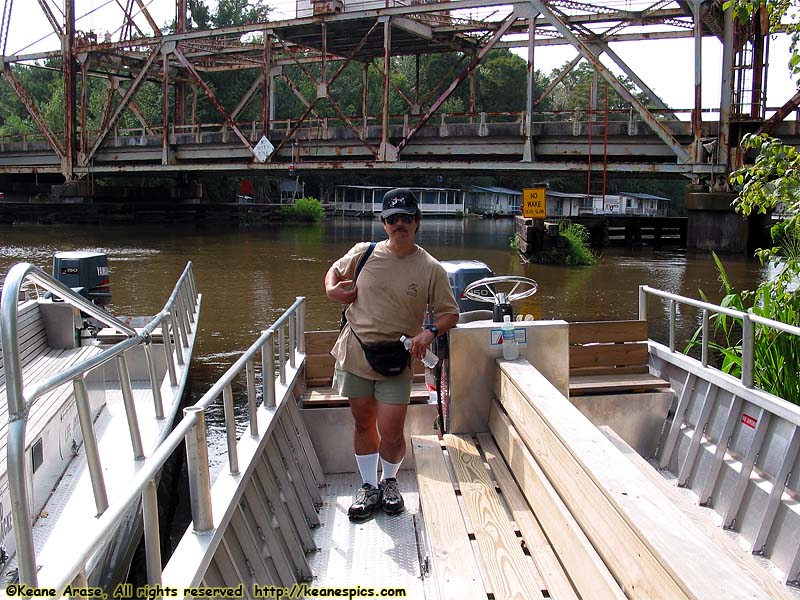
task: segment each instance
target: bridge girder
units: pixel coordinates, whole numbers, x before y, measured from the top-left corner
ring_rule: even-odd
[[[703,124],[699,95],[693,110],[692,138],[677,138],[669,126],[680,118],[608,47],[609,42],[714,35],[725,38],[720,11],[703,10],[696,27],[690,4],[683,1],[662,0],[636,11],[569,0],[470,0],[372,8],[226,27],[202,31],[186,29],[185,0],[177,0],[177,31],[162,34],[142,0],[135,1],[153,35],[134,25],[135,15],[126,11],[127,37],[115,42],[98,42],[94,34],[75,31],[74,20],[59,24],[46,4],[39,0],[45,17],[61,40],[60,51],[4,56],[2,74],[26,106],[49,145],[51,155],[36,150],[23,159],[8,142],[0,148],[0,172],[59,171],[68,179],[94,172],[165,172],[202,170],[269,171],[285,169],[287,164],[322,170],[340,168],[356,170],[455,169],[473,171],[486,165],[492,170],[571,171],[588,168],[598,151],[596,143],[563,145],[558,139],[537,134],[536,119],[553,119],[535,111],[542,98],[528,98],[526,110],[516,116],[521,124],[518,139],[504,140],[496,161],[474,161],[482,140],[465,139],[457,145],[478,144],[478,150],[449,158],[431,150],[426,160],[414,138],[425,131],[446,129],[447,119],[462,118],[491,128],[486,112],[444,116],[440,109],[452,91],[472,74],[491,47],[528,46],[531,58],[535,47],[569,43],[630,103],[637,113],[637,126],[647,126],[660,141],[629,145],[620,155],[660,143],[659,159],[629,162],[612,155],[608,170],[641,173],[679,173],[698,179],[723,175],[735,165],[736,127],[727,146],[703,151],[703,143],[719,136]],[[66,95],[65,120],[60,133],[43,121],[34,101],[14,77],[11,65],[23,64],[60,57],[71,88]],[[418,90],[399,90],[383,66],[399,56],[432,54],[458,51],[468,60],[432,93],[421,99]],[[329,92],[345,65],[357,61],[383,74],[382,115],[367,115],[365,101],[360,114],[348,114]],[[182,131],[232,131],[245,155],[227,164],[181,159],[196,152],[180,142]],[[76,66],[81,69],[84,90],[88,77],[102,77],[117,93],[108,95],[107,116],[96,131],[88,130],[85,95],[74,95]],[[142,126],[141,140],[160,137],[159,160],[143,160],[130,152],[131,165],[116,164],[127,154],[118,150],[136,136],[115,127],[124,112],[131,111]],[[246,93],[231,110],[223,107],[204,78],[213,72],[236,70],[252,79]],[[306,108],[285,132],[274,129],[275,102],[271,97],[276,81],[283,81]],[[324,144],[332,159],[317,160],[305,149],[323,120],[325,129],[349,131],[356,139],[357,153],[348,145],[335,147],[336,133]],[[149,123],[134,98],[144,80],[162,85],[162,113],[157,123]],[[186,89],[205,95],[221,116],[217,125],[186,118]],[[601,60],[603,53],[621,67],[651,101],[643,104],[618,82]],[[765,31],[739,28],[736,39],[725,41],[736,45],[735,54],[748,44],[763,53]],[[274,140],[276,149],[262,162],[252,153],[256,142],[248,128]],[[306,98],[284,68],[290,65],[316,87],[316,97]],[[240,112],[261,92],[261,117],[258,123],[241,121]],[[390,114],[387,108],[391,96],[398,97],[409,107],[405,115]],[[491,19],[479,20],[458,11],[492,8],[498,13]],[[792,98],[765,127],[773,128],[800,100]],[[722,99],[720,128],[730,129],[733,109],[726,114]],[[753,130],[755,115],[764,121],[763,103],[760,115],[748,114],[746,130]],[[326,104],[336,117],[321,117],[318,109]],[[334,74],[327,77],[325,65],[338,64]],[[64,0],[68,17],[74,0]],[[400,118],[404,120],[403,128],[389,126]],[[730,94],[740,88],[732,77]],[[605,126],[590,122],[589,131]]]

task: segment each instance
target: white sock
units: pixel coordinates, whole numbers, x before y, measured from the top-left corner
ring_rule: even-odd
[[[382,479],[385,480],[391,478],[396,478],[396,476],[402,463],[403,459],[402,459],[397,463],[393,463],[389,462],[382,458],[380,460],[382,468]]]
[[[377,452],[372,454],[364,455],[355,455],[362,481],[376,487],[378,486],[377,470],[379,455]]]

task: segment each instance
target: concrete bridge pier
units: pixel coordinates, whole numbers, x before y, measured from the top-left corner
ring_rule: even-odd
[[[749,225],[747,220],[731,206],[736,194],[728,192],[706,192],[694,191],[690,189],[687,193],[686,205],[688,212],[687,239],[687,250],[701,250],[732,253],[744,253],[748,252]]]

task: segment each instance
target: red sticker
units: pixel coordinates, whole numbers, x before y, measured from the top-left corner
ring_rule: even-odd
[[[741,423],[753,429],[755,429],[758,420],[748,415],[743,413],[741,420]]]

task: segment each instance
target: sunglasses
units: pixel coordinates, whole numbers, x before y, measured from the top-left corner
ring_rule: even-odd
[[[405,214],[396,214],[384,218],[384,222],[389,225],[393,225],[400,220],[405,224],[409,224],[413,223],[415,219],[415,215]]]

